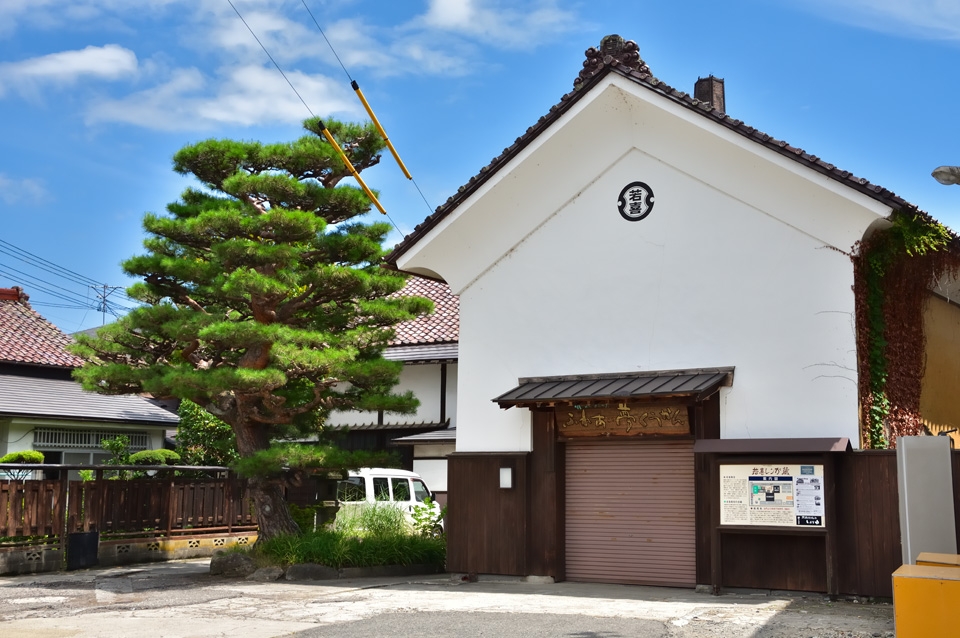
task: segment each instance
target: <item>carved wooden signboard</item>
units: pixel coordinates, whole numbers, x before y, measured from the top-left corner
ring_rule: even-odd
[[[614,404],[557,407],[556,412],[558,435],[573,437],[664,435],[689,435],[690,431],[687,407],[683,405],[670,405],[664,404],[650,405],[620,403]]]

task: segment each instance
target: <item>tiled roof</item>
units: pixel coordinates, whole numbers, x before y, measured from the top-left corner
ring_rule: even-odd
[[[129,423],[175,427],[179,420],[177,416],[137,395],[105,395],[84,391],[79,383],[70,380],[50,379],[10,375],[2,375],[0,379],[0,415],[23,416],[37,418],[41,417],[102,422]]]
[[[398,346],[457,342],[459,338],[459,298],[451,292],[447,284],[429,279],[414,276],[409,278],[404,287],[394,295],[399,296],[415,296],[426,297],[434,302],[435,308],[433,313],[399,324],[396,328],[396,335],[389,346]]]
[[[0,362],[9,363],[64,367],[79,367],[83,363],[82,359],[67,352],[64,347],[72,343],[72,339],[66,335],[31,308],[28,302],[28,297],[18,288],[0,289]]]
[[[634,42],[626,40],[619,55],[609,55],[592,47],[585,52],[587,59],[574,84],[574,90],[561,97],[561,101],[553,107],[511,145],[484,167],[433,213],[404,238],[386,258],[386,262],[395,266],[397,259],[455,209],[532,141],[555,122],[608,73],[617,73],[677,104],[701,115],[767,148],[787,157],[872,198],[893,209],[916,214],[932,221],[930,216],[884,187],[872,183],[785,142],[774,138],[714,108],[708,103],[697,100],[688,94],[671,87],[653,76],[648,67],[639,56],[639,50]],[[620,36],[606,36],[605,41]],[[960,242],[955,234],[955,243]]]

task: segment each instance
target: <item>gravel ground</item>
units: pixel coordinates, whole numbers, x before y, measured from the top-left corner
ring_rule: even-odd
[[[0,636],[42,638],[94,637],[111,638],[203,638],[221,636],[252,638],[282,636],[314,637],[439,636],[567,636],[575,638],[613,638],[623,636],[713,638],[891,638],[893,634],[892,605],[826,601],[822,596],[743,592],[714,596],[679,589],[574,583],[536,584],[510,580],[484,580],[468,584],[446,575],[400,579],[375,578],[344,581],[284,582],[263,583],[209,576],[207,559],[118,568],[0,578]]]

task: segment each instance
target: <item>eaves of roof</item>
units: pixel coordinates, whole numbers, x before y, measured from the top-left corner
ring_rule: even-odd
[[[455,443],[456,439],[456,428],[449,428],[430,432],[417,434],[393,439],[393,443],[399,445],[412,445],[438,443]]]
[[[326,426],[333,430],[344,431],[365,431],[396,430],[400,431],[441,429],[449,426],[450,420],[448,419],[442,422],[420,422],[408,423],[396,422],[348,424],[333,424]]]
[[[395,268],[398,259],[542,133],[551,126],[609,73],[616,73],[678,105],[695,112],[748,139],[805,166],[871,198],[895,210],[918,215],[930,221],[935,221],[931,216],[884,187],[872,183],[786,142],[775,138],[730,116],[695,98],[664,83],[651,74],[641,59],[638,71],[615,61],[605,64],[566,95],[511,145],[484,167],[433,213],[404,238],[385,259],[387,264]],[[955,250],[960,248],[960,237],[953,233]]]
[[[79,383],[70,380],[50,379],[3,374],[0,378],[0,417],[4,417],[121,423],[144,426],[151,425],[169,428],[175,427],[179,421],[178,416],[151,403],[145,398],[135,395],[105,395],[84,391]]]
[[[733,385],[734,367],[704,369],[649,371],[623,373],[557,376],[520,379],[516,387],[492,400],[505,409],[512,407],[534,407],[570,403],[677,398],[701,401],[713,394],[721,387]]]

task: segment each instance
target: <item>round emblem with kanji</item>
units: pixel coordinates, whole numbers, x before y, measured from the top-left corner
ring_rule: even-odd
[[[624,187],[620,193],[617,204],[620,215],[628,221],[639,221],[647,217],[653,209],[654,203],[654,195],[650,186],[643,182],[637,181],[631,183]]]

